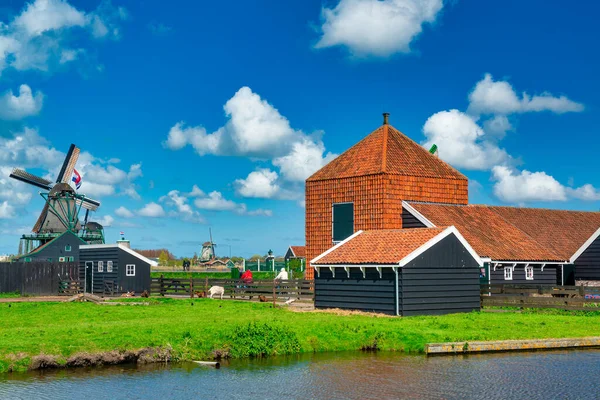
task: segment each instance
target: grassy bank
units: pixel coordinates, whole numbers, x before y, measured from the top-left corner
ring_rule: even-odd
[[[151,278],[159,278],[162,274],[165,279],[188,279],[192,278],[197,279],[231,279],[231,272],[163,272],[151,272]],[[264,272],[253,272],[253,279],[257,280],[272,279],[275,277],[275,273],[271,272]]]
[[[338,315],[320,312],[297,313],[284,309],[272,309],[269,304],[201,299],[189,300],[151,299],[151,306],[103,306],[90,303],[26,303],[0,304],[0,372],[27,369],[31,363],[31,357],[40,354],[57,355],[61,361],[76,353],[85,352],[93,353],[114,350],[132,350],[147,347],[171,346],[174,360],[210,359],[217,354],[227,354],[233,357],[241,357],[302,352],[356,350],[375,346],[379,349],[390,351],[421,352],[427,342],[519,339],[600,336],[600,316],[597,312],[576,314],[563,312],[485,313],[458,314],[435,317],[392,318],[363,315]]]

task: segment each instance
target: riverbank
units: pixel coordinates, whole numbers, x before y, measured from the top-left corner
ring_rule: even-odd
[[[90,303],[21,303],[0,305],[0,372],[27,370],[31,367],[33,357],[41,354],[51,356],[60,366],[76,354],[94,354],[112,351],[126,352],[146,348],[169,348],[172,361],[211,359],[219,356],[237,358],[308,352],[352,351],[376,349],[386,351],[411,352],[423,352],[427,343],[522,339],[567,338],[600,336],[600,312],[582,313],[554,311],[525,311],[521,313],[478,313],[400,318],[363,315],[339,315],[321,312],[292,312],[286,309],[273,309],[270,304],[204,299],[185,300],[165,299],[150,299],[151,305],[134,307],[124,306],[105,307]]]

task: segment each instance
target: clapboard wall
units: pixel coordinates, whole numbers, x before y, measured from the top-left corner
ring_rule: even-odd
[[[11,292],[19,292],[23,295],[54,295],[58,294],[59,286],[59,282],[63,280],[78,280],[78,265],[74,263],[20,262],[13,263],[0,263],[0,293]]]
[[[513,271],[512,280],[504,280],[504,267],[498,266],[495,272],[493,266],[490,266],[490,284],[524,285],[554,285],[561,284],[560,280],[558,280],[558,276],[560,276],[560,270],[557,275],[557,265],[545,265],[543,272],[541,269],[541,264],[530,264],[534,270],[534,280],[527,280],[525,274],[525,264],[518,264]]]
[[[421,315],[433,315],[463,312],[468,312],[480,309],[480,296],[479,265],[458,239],[453,235],[449,235],[410,262],[401,269],[402,283],[401,297],[402,311],[402,316]]]
[[[119,249],[116,247],[103,248],[80,249],[80,275],[85,282],[87,292],[102,294],[106,292],[107,285],[118,287],[119,283]],[[113,265],[113,271],[108,273],[107,269],[108,261],[112,261]],[[103,261],[103,272],[98,272],[99,261]],[[116,292],[120,292],[118,289]]]
[[[600,237],[595,239],[592,243],[577,259],[574,264],[575,266],[575,280],[600,280]]]
[[[335,278],[329,268],[321,267],[320,274],[315,274],[315,308],[334,308],[360,310],[370,312],[379,312],[389,314],[395,314],[396,303],[395,294],[395,274],[392,268],[382,268],[382,278],[374,268],[365,269],[366,278],[358,268],[350,268],[350,277],[343,267],[335,268]]]
[[[413,215],[404,208],[402,210],[402,227],[403,229],[414,228],[426,228],[426,226]]]

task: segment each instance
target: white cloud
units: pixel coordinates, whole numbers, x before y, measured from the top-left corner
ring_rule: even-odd
[[[161,205],[158,204],[154,202],[151,202],[147,204],[142,208],[137,211],[137,214],[144,217],[153,217],[151,218],[165,216],[165,212]]]
[[[118,160],[114,159],[109,160],[110,163],[92,156],[89,152],[84,152],[80,154],[77,168],[82,177],[82,184],[79,191],[92,197],[101,197],[116,194],[120,194],[128,196],[134,199],[139,199],[140,197],[136,190],[134,181],[143,175],[141,168],[141,163],[132,164],[128,172],[113,165]]]
[[[194,184],[192,190],[188,195],[190,197],[198,197],[205,196],[205,194],[198,186]]]
[[[232,211],[238,209],[238,204],[230,200],[225,199],[221,193],[217,191],[212,191],[205,197],[201,198],[197,198],[194,200],[194,204],[197,208],[202,209],[218,211]]]
[[[265,198],[272,198],[276,196],[280,190],[279,186],[276,182],[278,178],[278,174],[277,173],[266,168],[251,172],[246,179],[237,179],[235,182],[237,193],[244,197]]]
[[[320,141],[314,141],[306,138],[293,144],[290,152],[286,155],[273,160],[273,164],[279,167],[282,175],[286,180],[299,182],[303,182],[310,176],[336,157],[337,155],[329,153],[324,157],[325,149],[324,144]]]
[[[98,218],[94,218],[94,222],[96,222],[103,226],[104,227],[110,227],[112,226],[114,222],[114,218],[110,215],[108,215]]]
[[[0,203],[0,219],[7,219],[14,218],[15,216],[15,211],[14,207],[9,204],[6,200]]]
[[[570,197],[586,201],[596,201],[600,200],[600,191],[592,186],[591,184],[586,184],[578,188],[567,188],[567,192]]]
[[[199,223],[206,223],[205,219],[196,211],[191,208],[188,197],[181,195],[178,190],[171,190],[167,195],[160,198],[159,201],[164,202],[171,207],[175,207],[176,211],[173,211],[169,213],[171,216],[175,216],[180,217],[185,221]],[[196,185],[194,185],[194,189],[198,189]]]
[[[81,42],[82,38],[74,34],[78,30],[89,29],[93,37],[105,37],[120,38],[119,23],[127,18],[127,11],[121,7],[113,7],[110,1],[103,1],[96,10],[87,14],[83,11],[77,9],[64,0],[36,0],[27,4],[21,13],[8,23],[0,23],[0,73],[9,66],[19,70],[37,70],[48,71],[51,67],[70,62],[76,60],[85,50],[81,48],[73,49],[70,43]]]
[[[496,182],[493,189],[495,195],[500,199],[506,202],[515,203],[521,203],[533,201],[564,201],[568,198],[565,187],[552,177],[544,172],[532,172],[525,170],[520,172],[516,171],[511,171],[508,167],[502,166],[495,166],[492,170],[492,177]]]
[[[478,82],[473,90],[469,95],[469,99],[470,103],[468,111],[472,115],[491,114],[505,114],[532,112],[550,111],[559,114],[569,112],[581,112],[585,107],[581,104],[573,101],[564,96],[556,97],[547,92],[531,97],[525,92],[520,99],[510,83],[506,81],[494,81],[491,74],[487,73],[482,80]]]
[[[17,120],[29,116],[38,114],[42,107],[44,95],[39,91],[33,94],[31,89],[28,85],[24,84],[19,87],[19,94],[15,96],[11,90],[7,91],[0,99],[0,118],[8,120]]]
[[[117,192],[114,186],[110,184],[105,184],[86,181],[80,190],[84,195],[94,198],[99,198],[113,195]]]
[[[472,117],[457,110],[450,110],[437,113],[428,118],[423,128],[423,132],[427,139],[424,145],[427,149],[435,143],[439,149],[439,157],[458,168],[478,170],[486,170],[495,165],[505,163],[510,158],[504,149],[499,148],[496,144],[485,139],[483,130]]]
[[[433,23],[443,6],[443,0],[342,0],[333,9],[323,8],[322,13],[323,23],[321,27],[322,35],[315,47],[320,48],[335,46],[345,46],[355,56],[372,56],[385,57],[398,52],[407,53],[411,51],[410,46],[413,41],[422,31],[423,23]]]
[[[118,216],[124,218],[130,218],[134,217],[134,214],[128,209],[123,206],[121,206],[115,210],[114,213]]]

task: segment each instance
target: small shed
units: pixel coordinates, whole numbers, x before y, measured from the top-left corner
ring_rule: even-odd
[[[359,231],[311,261],[315,271],[315,307],[350,309],[406,316],[466,312],[480,309],[480,294],[479,269],[484,263],[454,226],[442,228],[432,228]]]
[[[71,231],[67,231],[41,245],[29,253],[19,257],[19,261],[28,262],[48,262],[52,263],[77,262],[79,258],[79,246],[86,243],[86,242],[77,235]]]
[[[289,246],[289,247],[284,257],[285,261],[289,261],[291,259],[296,259],[305,260],[306,258],[306,247],[304,246]]]
[[[109,295],[134,291],[137,295],[146,290],[150,291],[150,268],[157,265],[157,263],[120,244],[96,244],[92,245],[80,245],[79,250],[80,269],[79,273],[80,279],[85,280],[85,292]]]

